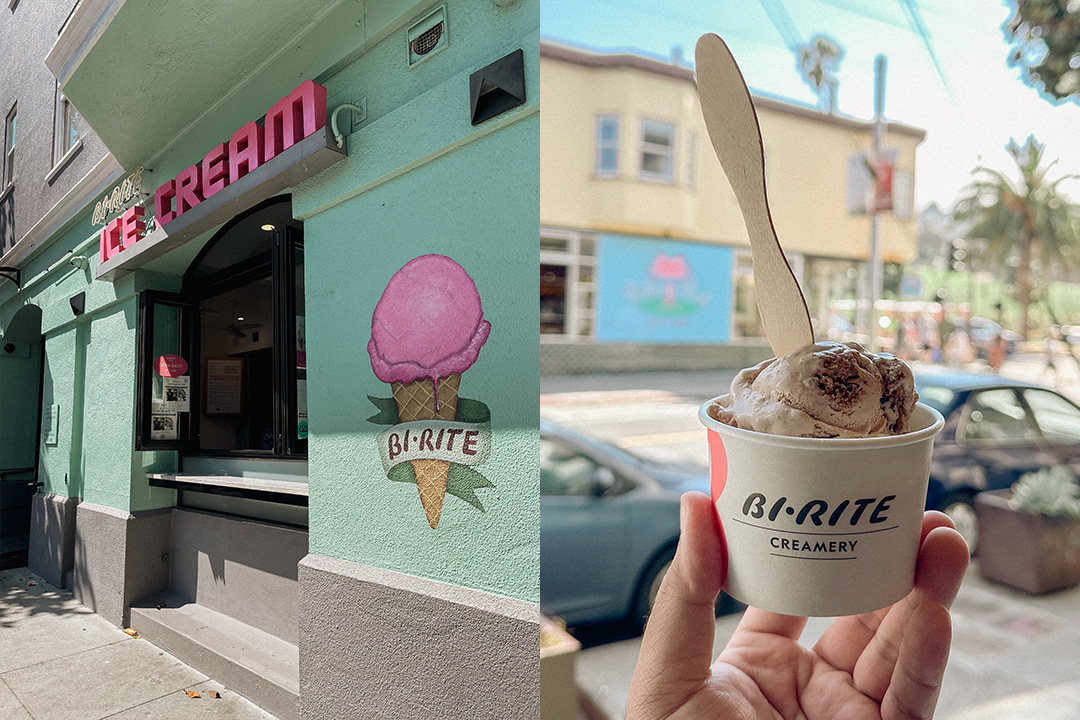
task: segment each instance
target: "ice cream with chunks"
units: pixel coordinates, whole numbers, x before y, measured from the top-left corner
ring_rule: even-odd
[[[774,358],[742,371],[733,380],[729,394],[712,403],[706,411],[716,420],[738,428],[778,435],[824,438],[852,438],[900,434],[908,431],[908,420],[918,398],[910,368],[902,361],[889,354],[872,354],[857,343],[818,342],[779,358]]]

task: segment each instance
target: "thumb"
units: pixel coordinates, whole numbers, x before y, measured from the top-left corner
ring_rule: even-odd
[[[629,718],[666,717],[689,695],[698,689],[710,675],[715,627],[715,602],[720,589],[726,565],[726,555],[715,510],[709,497],[699,492],[690,492],[682,496],[680,518],[681,534],[676,554],[659,590],[655,606],[647,624],[628,699]]]

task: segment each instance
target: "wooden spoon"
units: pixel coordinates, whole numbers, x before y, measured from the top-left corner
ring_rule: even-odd
[[[705,34],[697,42],[695,53],[697,83],[702,111],[712,145],[735,194],[747,228],[753,259],[757,303],[767,337],[775,355],[780,357],[814,342],[812,327],[806,303],[793,273],[782,251],[769,213],[764,174],[764,150],[757,118],[746,83],[727,45],[716,34]]]

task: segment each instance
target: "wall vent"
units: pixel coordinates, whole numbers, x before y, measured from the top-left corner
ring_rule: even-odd
[[[408,29],[409,63],[410,67],[426,59],[447,46],[448,42],[446,27],[445,6],[440,6]]]

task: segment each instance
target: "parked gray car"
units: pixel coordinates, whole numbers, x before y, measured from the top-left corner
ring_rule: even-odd
[[[615,447],[567,429],[549,421],[541,420],[540,504],[541,510],[541,606],[544,613],[561,617],[570,625],[627,619],[640,626],[652,606],[659,584],[673,557],[679,534],[679,496],[690,489],[708,493],[708,476],[699,472],[684,472],[643,461]],[[734,601],[724,595],[717,608],[724,610],[738,609]]]

